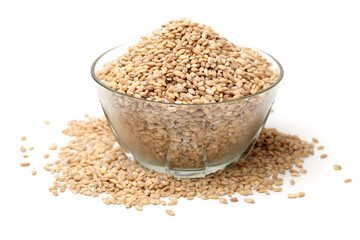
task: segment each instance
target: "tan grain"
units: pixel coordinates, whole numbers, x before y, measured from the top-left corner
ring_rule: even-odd
[[[21,139],[21,141],[25,141],[27,139],[26,136],[22,136]]]
[[[57,150],[58,147],[56,143],[53,143],[50,147],[49,145],[49,150]]]
[[[296,198],[297,198],[297,194],[293,193],[291,193],[287,195],[288,197],[289,198],[293,198],[291,199]]]
[[[329,156],[326,154],[322,154],[321,153],[320,158],[324,159],[322,158],[327,158]]]
[[[140,205],[135,205],[135,209],[138,211],[142,211],[142,206]]]
[[[344,182],[347,183],[352,182],[352,179],[345,179]]]
[[[26,162],[24,162],[19,165],[22,167],[26,167],[30,166],[30,163]]]
[[[20,149],[21,152],[24,153],[26,152],[26,148],[23,146],[21,146]]]
[[[243,200],[247,203],[254,203],[256,202],[252,199],[250,198],[246,198]]]
[[[319,143],[319,140],[317,138],[313,137],[312,140],[314,143]]]
[[[303,192],[299,192],[298,195],[299,198],[301,198],[305,196],[305,193]]]
[[[295,180],[294,179],[290,179],[290,183],[291,185],[295,185]]]
[[[335,165],[333,166],[334,170],[342,170],[342,167],[339,165]]]
[[[167,214],[171,216],[175,216],[175,214],[173,210],[171,210],[167,209],[166,212]]]
[[[223,204],[227,204],[228,203],[227,199],[223,198],[219,198],[219,202]]]

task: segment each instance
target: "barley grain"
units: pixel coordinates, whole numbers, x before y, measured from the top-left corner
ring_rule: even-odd
[[[47,153],[42,156],[46,159],[47,158],[49,158],[50,154],[48,153]]]
[[[334,170],[341,170],[343,168],[339,165],[335,165],[333,166]]]
[[[299,192],[298,195],[299,198],[301,198],[305,196],[305,193],[303,192]]]
[[[46,120],[43,122],[47,125],[50,125],[50,122]]]
[[[352,182],[352,179],[345,179],[344,182],[347,183]]]
[[[256,202],[252,199],[250,198],[246,198],[243,200],[247,203],[254,203]]]
[[[21,146],[20,149],[21,152],[24,153],[26,152],[26,148],[23,146]]]
[[[320,145],[322,146],[318,146],[317,149],[318,150],[323,150],[324,148],[324,146]]]
[[[49,148],[49,150],[57,150],[58,147],[56,143],[53,143]]]
[[[327,158],[329,156],[326,154],[322,154],[321,153],[320,158],[324,159],[322,158]]]
[[[167,203],[168,206],[172,206],[177,205],[177,201],[171,201]]]
[[[313,137],[312,140],[314,143],[319,143],[319,140],[317,138]]]
[[[224,198],[219,198],[219,202],[223,204],[227,204],[229,202]]]
[[[25,141],[27,139],[26,136],[22,136],[21,139],[21,141]]]
[[[142,206],[140,205],[135,205],[135,209],[138,211],[142,211]]]
[[[295,180],[294,179],[290,179],[290,183],[291,185],[295,185]]]
[[[32,170],[31,174],[34,176],[38,173],[37,172],[36,170]]]
[[[167,209],[166,212],[167,214],[171,216],[175,216],[175,214],[173,210],[171,210]]]
[[[296,198],[297,198],[297,194],[293,193],[291,193],[287,195],[288,197],[289,198],[293,198],[291,199]]]
[[[26,162],[24,162],[19,165],[22,167],[26,167],[30,166],[30,163]]]
[[[34,147],[33,146],[29,146],[28,149],[30,151],[34,150]]]

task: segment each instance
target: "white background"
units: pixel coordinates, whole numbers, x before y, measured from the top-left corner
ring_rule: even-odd
[[[0,239],[166,239],[359,239],[360,209],[359,105],[360,67],[359,7],[355,1],[213,1],[104,1],[0,1],[0,68],[1,74],[0,97],[1,111],[0,138],[1,142],[0,195]],[[47,190],[52,184],[53,176],[41,168],[45,163],[56,159],[56,154],[52,153],[51,158],[45,161],[42,156],[53,141],[62,144],[69,140],[60,134],[69,119],[82,119],[84,114],[98,117],[102,114],[90,73],[90,66],[97,56],[110,48],[147,34],[167,21],[188,16],[198,22],[212,26],[219,33],[237,44],[257,47],[270,53],[282,63],[285,73],[274,108],[276,112],[270,116],[267,126],[275,127],[284,132],[298,135],[308,141],[314,136],[321,140],[329,159],[320,159],[318,154],[306,160],[305,167],[309,173],[298,179],[295,186],[288,185],[289,175],[281,193],[273,193],[269,196],[254,194],[256,205],[245,204],[239,196],[240,202],[234,204],[222,205],[215,201],[181,201],[174,207],[175,217],[166,216],[164,206],[146,206],[142,212],[120,206],[106,206],[100,199],[66,193],[54,198]],[[21,135],[28,136],[25,146],[34,145],[35,149],[28,160],[32,164],[30,168],[20,168],[19,163],[23,161],[19,148]],[[303,199],[287,199],[287,193],[303,191],[307,194]],[[333,164],[342,164],[343,171],[333,171]],[[38,175],[34,177],[29,174],[33,168],[38,169]],[[353,183],[344,183],[344,178],[353,178]],[[51,120],[51,126],[44,125],[43,120]]]

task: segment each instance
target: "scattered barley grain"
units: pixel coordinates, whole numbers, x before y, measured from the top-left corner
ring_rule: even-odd
[[[333,166],[334,170],[341,170],[343,168],[339,165],[335,165]]]
[[[173,210],[171,210],[167,209],[166,212],[167,214],[171,216],[175,216],[175,214]]]
[[[21,152],[24,153],[26,152],[26,148],[23,146],[21,146],[20,149]]]
[[[297,194],[293,193],[291,193],[287,195],[289,199],[290,198],[297,198]]]

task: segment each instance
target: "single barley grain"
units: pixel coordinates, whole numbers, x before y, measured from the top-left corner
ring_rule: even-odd
[[[21,146],[20,149],[21,152],[24,153],[26,152],[26,148],[23,146]]]
[[[219,198],[219,202],[223,204],[227,204],[228,203],[227,199],[223,198]]]
[[[281,192],[282,190],[282,188],[280,187],[277,187],[273,188],[273,191],[276,192]]]
[[[49,150],[57,150],[58,147],[56,143],[53,143],[49,148]]]
[[[324,148],[324,146],[320,145],[322,146],[318,146],[317,149],[318,150],[323,150]]]
[[[352,182],[352,179],[345,179],[344,182],[347,183]]]
[[[30,151],[34,150],[34,147],[33,146],[29,146],[28,149]]]
[[[26,162],[24,162],[19,165],[22,167],[26,167],[30,166],[30,163]]]
[[[166,212],[167,214],[171,216],[175,216],[175,214],[173,210],[171,210],[167,209]]]
[[[50,154],[48,153],[47,153],[42,156],[46,159],[47,158],[49,158]]]
[[[142,206],[140,205],[135,205],[135,209],[138,211],[142,211]]]
[[[246,198],[243,200],[247,203],[254,203],[256,202],[252,199],[250,198]]]
[[[333,166],[334,170],[341,170],[343,168],[339,165],[335,165]]]
[[[238,198],[234,197],[233,197],[229,199],[231,200],[229,201],[234,202],[238,202]]]
[[[23,156],[24,158],[28,158],[30,156],[28,154],[24,154]]]
[[[305,174],[307,173],[307,170],[305,169],[300,169],[300,171],[299,169],[300,173]]]
[[[27,139],[26,136],[22,136],[21,139],[21,141],[25,141]]]
[[[298,195],[299,198],[301,198],[305,196],[305,193],[303,192],[299,192]]]
[[[294,179],[290,179],[290,183],[291,185],[295,185],[295,180]]]
[[[324,159],[322,158],[327,158],[329,156],[326,154],[322,154],[321,153],[320,158]]]
[[[168,206],[172,206],[177,205],[177,201],[171,201],[167,203]]]
[[[38,173],[37,172],[36,170],[32,170],[31,174],[34,176]]]
[[[43,122],[47,125],[50,125],[50,122],[46,120]]]
[[[293,193],[291,193],[287,195],[289,199],[290,198],[297,198],[297,194]]]
[[[313,137],[312,140],[314,143],[319,143],[319,140],[317,138]]]

